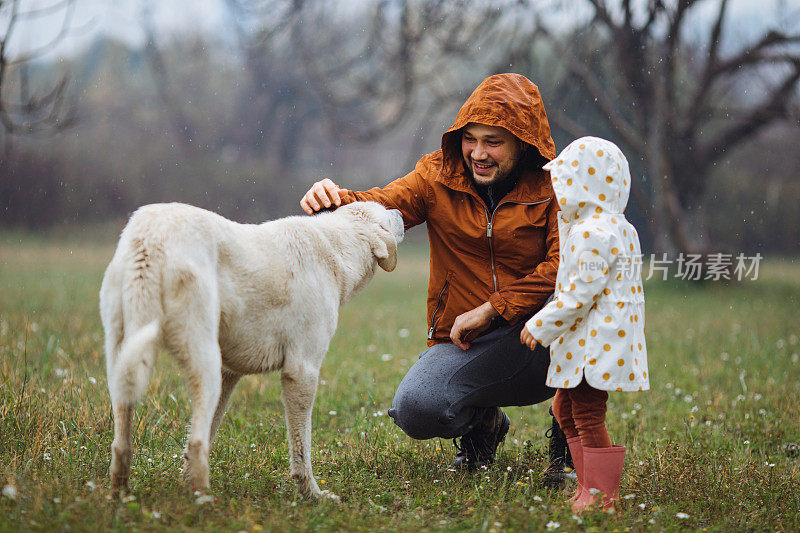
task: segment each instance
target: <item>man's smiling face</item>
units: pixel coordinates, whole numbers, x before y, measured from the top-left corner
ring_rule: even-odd
[[[462,151],[465,167],[470,173],[477,184],[485,186],[494,184],[506,179],[519,160],[521,153],[521,143],[513,134],[504,128],[474,123],[470,123],[462,129]]]

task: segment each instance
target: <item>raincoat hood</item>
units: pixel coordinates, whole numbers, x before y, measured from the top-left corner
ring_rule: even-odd
[[[538,87],[523,75],[510,73],[489,76],[476,88],[458,112],[455,122],[442,136],[442,149],[445,167],[452,172],[459,172],[463,169],[461,150],[461,129],[470,123],[476,123],[505,128],[519,139],[536,148],[544,160],[552,160],[556,153],[543,103]]]
[[[561,209],[561,219],[566,223],[599,213],[622,214],[626,207],[629,195],[631,178],[627,160],[618,147],[610,141],[595,137],[583,137],[574,141],[554,159],[547,163],[543,168],[550,171],[552,184]]]

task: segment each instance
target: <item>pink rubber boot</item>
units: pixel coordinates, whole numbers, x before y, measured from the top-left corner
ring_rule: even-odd
[[[580,437],[576,436],[577,437],[568,438],[567,441],[577,477],[577,483],[575,493],[566,501],[571,502],[578,500],[581,494],[584,474],[583,469],[583,448],[581,444]]]
[[[604,510],[613,508],[618,496],[626,447],[617,445],[606,448],[583,448],[582,452],[583,466],[583,486],[580,496],[572,505],[572,509],[575,514],[579,514],[593,505],[600,503],[600,493],[603,493],[602,506]]]

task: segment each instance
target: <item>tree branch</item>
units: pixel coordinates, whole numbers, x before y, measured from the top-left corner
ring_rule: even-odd
[[[30,61],[53,49],[66,35],[71,28],[71,22],[75,7],[75,0],[64,0],[43,8],[26,12],[19,12],[20,0],[11,0],[7,19],[6,31],[0,39],[0,123],[4,132],[9,135],[6,139],[6,147],[10,141],[10,134],[33,134],[45,131],[59,131],[72,125],[76,118],[73,109],[66,106],[68,76],[62,76],[51,89],[40,95],[28,95],[26,64]],[[12,60],[8,56],[8,44],[11,40],[20,20],[51,15],[62,8],[65,13],[57,36],[45,45],[21,55]],[[13,103],[7,99],[4,93],[8,87],[10,67],[17,67],[20,76],[19,103]],[[7,6],[0,0],[0,11]]]
[[[701,149],[701,155],[699,159],[702,163],[709,164],[716,160],[724,154],[726,150],[734,146],[767,125],[778,119],[789,117],[790,107],[789,101],[800,79],[800,57],[794,60],[794,71],[786,77],[782,83],[774,90],[768,99],[761,105],[756,107],[736,125],[721,133],[714,142]]]
[[[615,105],[594,74],[587,66],[577,60],[569,50],[545,28],[541,27],[540,30],[556,48],[560,56],[566,58],[570,70],[581,79],[588,92],[595,100],[599,108],[605,115],[611,125],[629,145],[641,154],[645,153],[645,146],[639,133],[616,109]]]

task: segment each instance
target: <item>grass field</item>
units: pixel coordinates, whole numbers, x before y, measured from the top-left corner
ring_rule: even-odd
[[[730,286],[718,282],[698,286],[661,281],[645,283],[651,392],[611,394],[608,428],[613,440],[629,447],[617,515],[589,512],[577,520],[563,503],[564,494],[540,488],[540,471],[545,467],[547,406],[508,408],[513,425],[494,468],[471,476],[447,471],[454,451],[450,441],[413,441],[400,432],[385,415],[397,384],[425,345],[424,298],[428,267],[424,246],[402,245],[398,271],[378,274],[372,285],[343,309],[338,331],[324,364],[313,417],[313,462],[318,483],[342,496],[342,505],[314,504],[300,497],[288,476],[287,452],[278,375],[246,377],[238,388],[211,455],[212,502],[200,503],[177,479],[189,407],[177,366],[163,353],[148,394],[136,411],[131,494],[114,499],[107,478],[112,430],[96,296],[112,246],[77,238],[53,240],[7,235],[0,238],[0,488],[0,531],[33,530],[357,530],[445,530],[518,531],[626,530],[800,531],[800,461],[787,444],[800,442],[800,264],[776,260],[763,262],[759,279]]]

